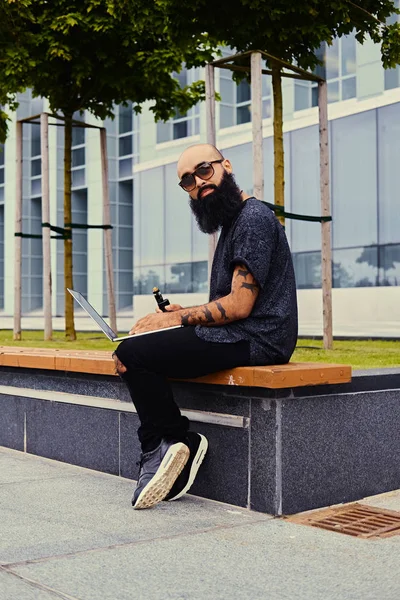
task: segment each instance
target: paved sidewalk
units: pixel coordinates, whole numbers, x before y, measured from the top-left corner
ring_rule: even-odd
[[[0,447],[0,600],[161,600],[265,600],[292,600],[302,598],[309,600],[398,600],[400,596],[400,536],[379,540],[364,540],[286,522],[258,513],[188,495],[173,504],[164,502],[149,510],[135,512],[130,505],[133,483],[128,480],[5,449]],[[368,499],[368,504],[400,510],[400,491]]]

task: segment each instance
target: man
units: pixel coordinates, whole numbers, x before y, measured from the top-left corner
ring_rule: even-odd
[[[189,420],[182,416],[173,398],[168,378],[191,378],[238,366],[288,363],[297,340],[297,308],[295,282],[291,255],[284,231],[274,214],[266,205],[242,192],[235,182],[231,164],[213,145],[199,144],[188,148],[180,157],[177,168],[179,184],[189,195],[190,205],[201,231],[209,234],[221,230],[212,268],[210,287],[210,303],[186,309],[176,304],[167,307],[168,311],[149,314],[137,322],[130,333],[139,333],[177,325],[185,327],[125,340],[119,345],[114,355],[117,371],[126,382],[141,423],[138,432],[142,453],[138,482],[132,501],[134,508],[148,508],[164,499],[171,500],[181,497],[192,485],[208,445],[205,436],[189,431]]]

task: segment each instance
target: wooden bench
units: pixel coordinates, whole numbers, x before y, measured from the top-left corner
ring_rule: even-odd
[[[400,487],[399,463],[400,449],[400,372],[388,374],[351,374],[350,366],[303,363],[290,363],[286,365],[236,368],[192,380],[171,380],[174,395],[184,414],[190,418],[192,428],[208,436],[210,449],[191,492],[201,496],[276,515],[287,514],[354,500]],[[136,434],[139,421],[125,384],[115,373],[111,352],[42,349],[2,346],[0,350],[0,445],[101,471],[136,479],[140,451]]]
[[[345,365],[310,363],[299,363],[293,362],[285,365],[280,365],[249,367],[238,367],[187,381],[209,384],[246,386],[268,388],[272,389],[298,387],[302,386],[345,383],[351,381],[351,366]],[[96,374],[103,375],[115,375],[115,368],[111,353],[106,351],[62,350],[55,349],[0,346],[0,366],[15,367]]]

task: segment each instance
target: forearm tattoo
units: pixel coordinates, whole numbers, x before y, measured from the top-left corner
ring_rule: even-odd
[[[243,282],[241,285],[242,288],[248,289],[252,291],[252,293],[256,293],[258,291],[259,287],[257,284]]]
[[[206,318],[205,321],[207,323],[215,323],[215,319],[214,319],[210,310],[209,310],[206,305],[204,308],[204,313]]]
[[[215,303],[224,321],[229,321],[229,317],[227,315],[226,311],[220,302],[216,301],[218,302]]]
[[[213,325],[213,324],[218,325],[221,321],[221,317],[224,322],[231,320],[228,315],[225,308],[222,306],[221,302],[216,301],[204,306],[197,307],[186,312],[181,317],[181,324],[185,326],[198,324],[206,326]],[[218,314],[216,311],[217,308]]]
[[[185,326],[189,326],[190,324],[189,322],[190,314],[188,313],[181,316],[181,324]]]

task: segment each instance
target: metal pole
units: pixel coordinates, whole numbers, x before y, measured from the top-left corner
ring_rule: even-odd
[[[255,52],[251,54],[251,97],[252,119],[253,153],[253,193],[256,198],[263,201],[264,195],[263,151],[262,113],[262,56],[260,52]]]
[[[111,328],[117,333],[117,324],[115,300],[114,289],[113,266],[112,261],[112,229],[104,229],[104,238],[106,271],[107,289],[109,316]],[[106,129],[101,127],[100,132],[101,158],[102,170],[103,208],[103,224],[107,225],[111,224],[109,196],[108,162]]]
[[[51,267],[51,231],[49,227],[42,227],[43,259],[43,298],[44,320],[44,340],[52,340],[52,290]],[[42,222],[46,223],[50,223],[49,182],[49,154],[48,131],[48,114],[43,112],[40,116],[41,142],[42,184]]]
[[[206,87],[206,125],[207,143],[216,146],[215,110],[215,67],[211,64],[207,64],[205,69],[206,81],[205,79]],[[209,235],[208,254],[208,276],[210,280],[211,269],[218,238],[217,233]]]
[[[323,81],[318,83],[319,129],[320,159],[320,176],[321,210],[322,216],[330,216],[329,172],[328,121],[327,83]],[[331,222],[322,222],[321,227],[322,249],[322,281],[323,303],[323,339],[324,349],[332,349],[333,342],[332,325],[332,264],[331,241]]]
[[[19,235],[15,235],[15,257],[14,280],[14,325],[13,340],[21,340],[21,288],[22,266],[22,237]],[[22,122],[16,122],[16,188],[15,211],[15,234],[21,234],[22,230],[22,183],[23,185],[22,172],[23,144],[23,126]]]

